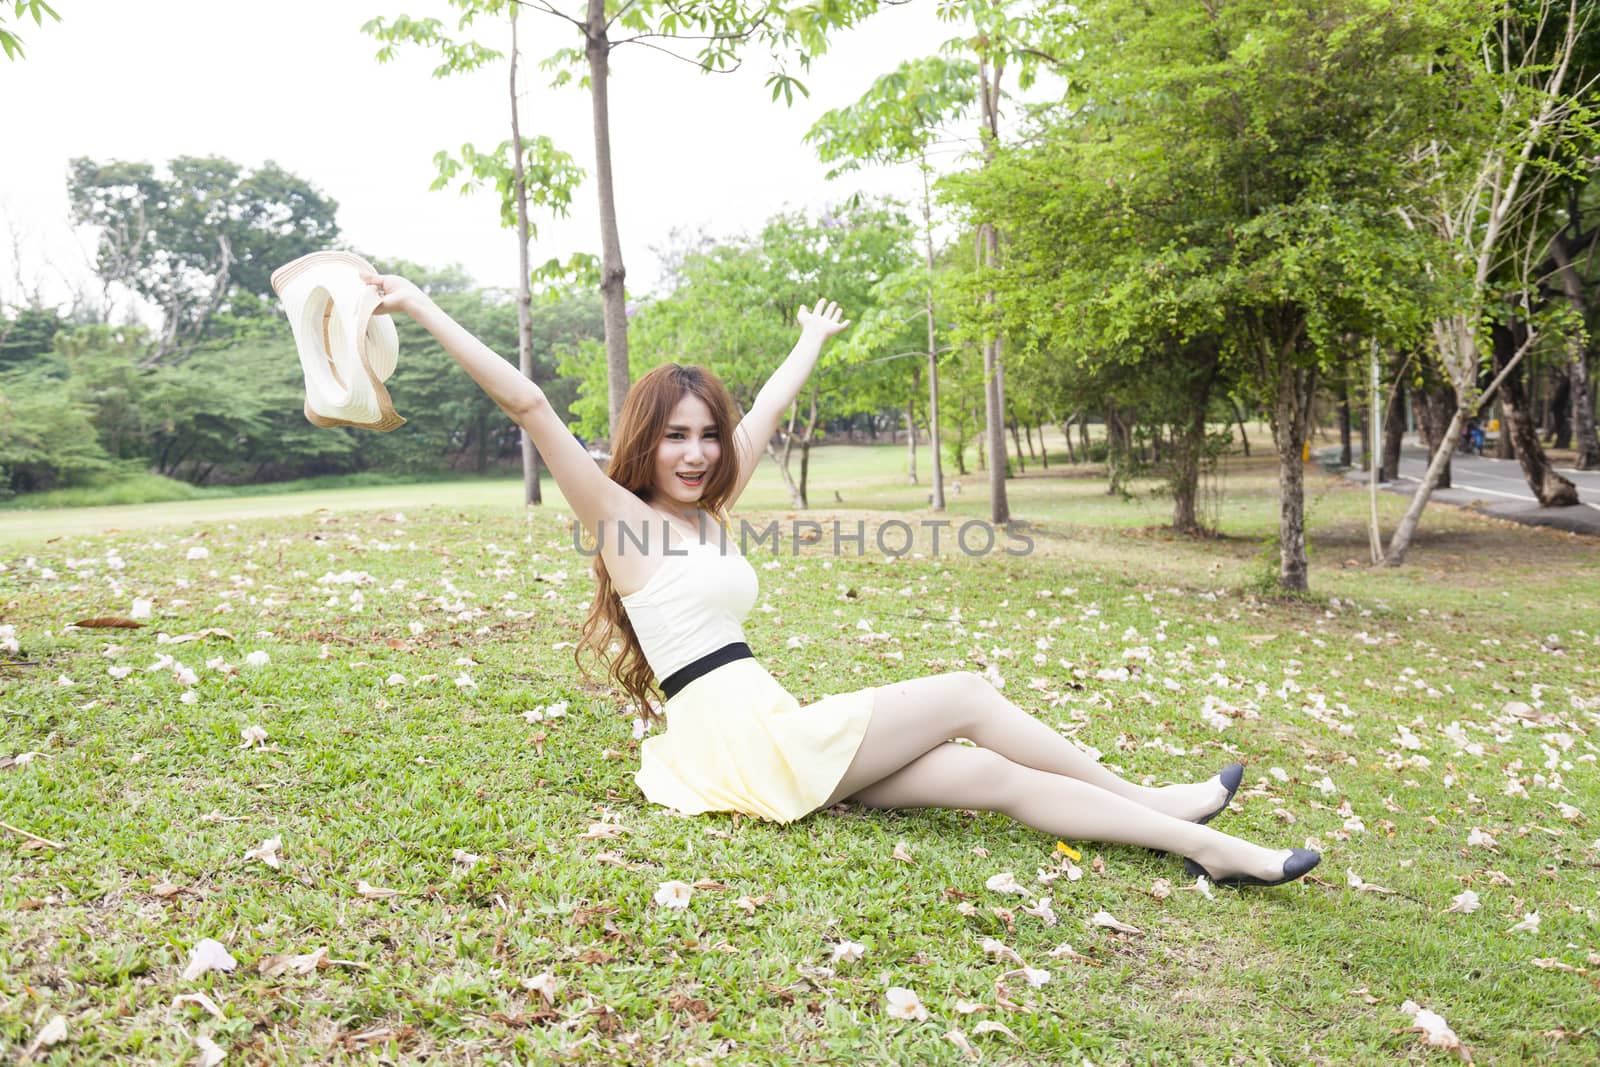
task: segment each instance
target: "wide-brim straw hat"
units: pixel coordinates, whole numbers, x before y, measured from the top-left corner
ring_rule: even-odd
[[[382,299],[375,287],[361,281],[360,273],[378,274],[363,258],[348,252],[330,251],[310,253],[276,270],[270,279],[289,319],[307,387],[304,411],[309,422],[322,427],[353,426],[390,432],[406,422],[395,411],[384,383],[394,372],[398,354],[398,336],[390,316],[373,313]]]

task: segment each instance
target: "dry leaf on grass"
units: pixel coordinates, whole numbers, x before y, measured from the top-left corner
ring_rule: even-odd
[[[1394,890],[1373,884],[1367,883],[1351,869],[1347,867],[1347,885],[1351,888],[1361,892],[1365,892],[1381,894],[1394,894]]]
[[[213,1041],[211,1037],[205,1032],[198,1032],[195,1038],[195,1043],[200,1052],[195,1061],[195,1067],[213,1067],[224,1062],[226,1055],[225,1051]]]
[[[1018,1041],[1017,1035],[1002,1023],[991,1020],[985,1020],[974,1025],[972,1031],[975,1036],[991,1033],[1000,1033]]]
[[[1122,922],[1117,919],[1108,912],[1101,910],[1095,913],[1091,920],[1092,924],[1096,926],[1109,929],[1128,934],[1139,935],[1144,933],[1141,929]]]
[[[290,953],[266,955],[260,958],[257,963],[258,972],[264,977],[270,978],[291,972],[302,975],[331,966],[343,966],[366,970],[368,966],[357,961],[331,958],[325,945],[305,954]]]
[[[988,878],[985,883],[986,889],[996,892],[1027,896],[1028,890],[1017,881],[1013,873],[1009,871],[1004,871]]]
[[[232,971],[237,967],[237,962],[220,942],[210,938],[204,938],[192,948],[188,963],[181,976],[184,981],[191,981],[212,970]]]
[[[916,863],[911,854],[909,847],[902,841],[897,843],[894,847],[892,854],[892,859],[896,861],[908,864]]]
[[[982,949],[985,954],[994,958],[1016,963],[1020,966],[1024,966],[1025,962],[1020,955],[1000,941],[993,938],[984,938],[981,944]]]
[[[1087,956],[1078,953],[1070,943],[1063,942],[1062,944],[1048,953],[1051,958],[1063,958],[1093,966],[1100,966],[1099,961]]]
[[[888,1003],[887,1014],[892,1018],[907,1020],[923,1021],[929,1018],[929,1012],[915,992],[909,988],[899,987],[890,987],[885,994]]]
[[[735,906],[745,911],[747,915],[754,915],[757,908],[768,902],[769,897],[765,895],[754,897],[743,895],[734,902]]]
[[[557,985],[554,976],[548,972],[542,972],[532,977],[521,979],[520,986],[531,993],[537,993],[549,1007],[554,1005],[557,991]]]
[[[1453,1052],[1465,1062],[1472,1063],[1471,1054],[1441,1015],[1421,1007],[1408,998],[1399,1009],[1404,1013],[1412,1016],[1413,1026],[1404,1031],[1418,1033],[1424,1045]]]
[[[1447,913],[1454,913],[1469,914],[1478,910],[1481,906],[1479,896],[1475,891],[1468,889],[1453,898],[1450,906],[1443,910]]]
[[[241,730],[241,749],[247,749],[258,746],[265,747],[268,736],[264,728],[258,725],[252,725]]]
[[[863,956],[866,950],[864,944],[847,940],[843,940],[832,946],[830,957],[832,963],[837,964],[842,962],[846,963],[859,961]]]
[[[692,886],[681,881],[673,880],[659,883],[653,898],[656,905],[672,910],[686,910],[690,903],[693,890]]]
[[[281,837],[275,836],[265,840],[258,847],[245,851],[244,860],[259,860],[274,869],[281,869],[281,862],[277,853],[282,847]]]
[[[1031,906],[1024,906],[1019,910],[1042,920],[1046,926],[1052,927],[1057,924],[1058,918],[1051,905],[1051,899],[1048,895],[1039,899],[1037,903]]]
[[[64,1015],[57,1014],[49,1019],[26,1048],[23,1054],[24,1059],[32,1057],[39,1050],[51,1047],[64,1041],[68,1035],[67,1023]]]
[[[944,1039],[948,1041],[963,1053],[968,1059],[977,1060],[981,1058],[980,1054],[969,1042],[964,1032],[959,1029],[952,1029],[944,1035]]]
[[[384,899],[402,895],[401,891],[393,889],[376,887],[364,880],[359,880],[357,886],[358,895],[370,899]]]
[[[79,620],[71,624],[74,627],[86,629],[105,628],[116,628],[133,629],[142,628],[144,624],[129,618],[117,616],[98,616]]]
[[[1541,918],[1538,911],[1533,911],[1526,914],[1523,919],[1506,930],[1505,933],[1520,932],[1527,932],[1538,933],[1540,926]]]
[[[219,1020],[224,1018],[223,1012],[216,1002],[203,992],[197,992],[178,995],[173,999],[173,1007],[180,1007],[185,1004],[195,1004]]]

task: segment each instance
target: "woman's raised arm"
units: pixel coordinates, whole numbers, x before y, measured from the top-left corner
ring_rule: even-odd
[[[540,388],[450,317],[412,283],[397,275],[362,275],[364,281],[378,288],[382,301],[376,310],[381,313],[404,312],[431,334],[449,354],[502,410],[530,435],[576,517],[592,535],[604,519],[632,518],[646,507],[634,495],[607,477],[554,411]]]
[[[752,476],[785,410],[792,404],[809,377],[825,342],[850,324],[836,304],[820,299],[813,309],[801,308],[798,315],[801,335],[789,355],[764,385],[734,432],[735,448],[738,459],[738,476],[729,504],[737,500]]]

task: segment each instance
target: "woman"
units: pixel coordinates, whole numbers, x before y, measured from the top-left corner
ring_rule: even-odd
[[[1243,775],[1238,763],[1202,783],[1150,788],[1124,781],[968,671],[938,675],[845,694],[802,708],[751,656],[740,625],[758,595],[756,573],[722,533],[727,513],[749,481],[779,420],[810,374],[825,342],[847,326],[836,305],[822,301],[799,312],[800,339],[736,426],[732,401],[716,377],[698,367],[660,366],[632,386],[613,440],[613,458],[604,474],[552,410],[541,390],[457,324],[416,287],[399,276],[362,275],[382,297],[378,312],[408,314],[430,333],[503,410],[531,436],[582,526],[596,544],[597,595],[583,630],[583,646],[610,660],[611,674],[639,707],[646,710],[651,676],[660,679],[669,729],[643,743],[637,781],[648,799],[686,812],[737,811],[784,823],[844,799],[879,808],[946,807],[998,811],[1057,837],[1132,844],[1184,855],[1189,873],[1226,885],[1276,885],[1305,875],[1321,858],[1316,851],[1266,849],[1203,825],[1227,806]]]

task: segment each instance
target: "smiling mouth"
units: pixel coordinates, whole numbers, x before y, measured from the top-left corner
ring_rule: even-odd
[[[677,477],[687,486],[694,487],[698,487],[702,485],[706,474],[705,470],[691,474],[687,474],[683,472],[677,472]]]

